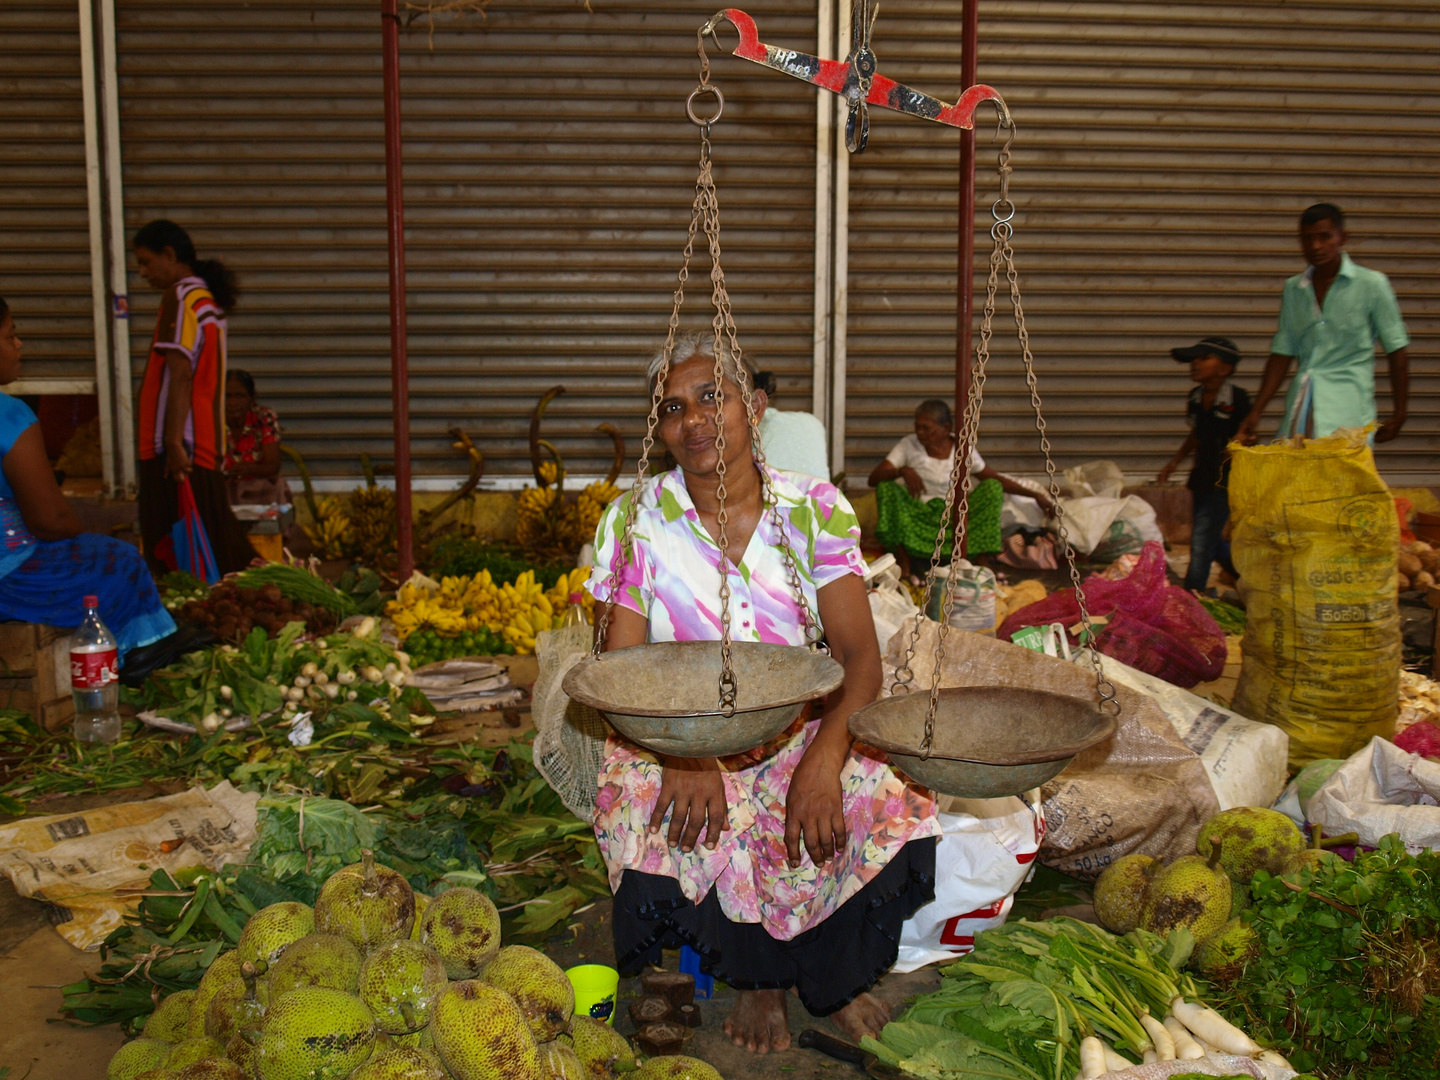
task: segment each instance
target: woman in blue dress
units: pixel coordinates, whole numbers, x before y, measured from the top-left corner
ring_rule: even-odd
[[[98,596],[100,615],[116,639],[124,677],[149,670],[197,644],[192,627],[180,630],[161,602],[153,580],[137,548],[108,536],[84,533],[78,517],[58,488],[34,411],[19,398],[0,391],[0,618],[61,627],[78,626],[84,614],[83,599],[88,593]],[[0,388],[16,381],[20,374],[22,345],[10,307],[0,298]]]

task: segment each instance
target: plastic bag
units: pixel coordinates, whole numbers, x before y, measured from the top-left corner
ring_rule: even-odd
[[[975,934],[1003,924],[1014,902],[1014,894],[1031,874],[1046,830],[1038,788],[1021,797],[970,800],[942,797],[938,817],[944,833],[937,842],[935,899],[915,912],[903,925],[895,971],[906,972],[973,951]]]
[[[1424,849],[1440,848],[1440,765],[1405,751],[1379,736],[1340,765],[1303,806],[1309,820],[1324,827],[1327,834],[1357,833],[1361,845],[1372,847],[1386,834],[1397,833],[1412,855]]]
[[[1100,460],[1065,469],[1064,474],[1070,486],[1072,496],[1078,498],[1097,496],[1114,499],[1120,498],[1124,487],[1124,473],[1113,461]]]
[[[950,626],[978,633],[993,634],[996,628],[997,586],[994,572],[986,568],[974,566],[965,560],[961,560],[958,569],[958,577],[955,583],[950,619]],[[943,615],[944,593],[950,574],[950,567],[937,567],[934,571],[935,580],[927,615],[938,623]]]
[[[869,591],[867,596],[881,653],[885,651],[891,638],[906,619],[918,613],[919,609],[908,589],[901,581],[900,570],[893,555],[886,554],[869,566],[865,578]]]
[[[1136,495],[1120,498],[1096,496],[1063,499],[1064,521],[1070,539],[1077,552],[1103,562],[1108,562],[1126,553],[1137,550],[1147,541],[1163,542],[1163,535],[1159,529],[1154,508]]]
[[[1397,593],[1398,521],[1390,492],[1376,471],[1364,431],[1346,431],[1326,439],[1235,449],[1229,487],[1233,522],[1232,552],[1248,614],[1243,647],[1243,664],[1231,707],[1250,718],[1277,724],[1289,733],[1291,770],[1317,758],[1346,758],[1375,737],[1392,735],[1398,710],[1401,639]]]
[[[1110,581],[1091,575],[1082,586],[1091,617],[1104,616],[1109,620],[1096,636],[1097,650],[1141,671],[1185,689],[1216,678],[1223,672],[1227,651],[1223,632],[1199,602],[1187,591],[1167,584],[1164,552],[1159,543],[1147,542],[1133,571],[1121,581]],[[1021,628],[1058,622],[1072,629],[1081,616],[1073,591],[1066,589],[1010,614],[996,635],[1007,641]]]

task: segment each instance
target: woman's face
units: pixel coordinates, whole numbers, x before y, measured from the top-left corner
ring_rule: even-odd
[[[168,246],[159,253],[137,244],[134,249],[139,273],[151,287],[162,290],[169,288],[188,273],[189,268],[177,261],[174,249]]]
[[[716,424],[715,360],[711,357],[697,354],[671,366],[659,410],[658,435],[670,454],[686,473],[701,476],[714,475],[719,459],[715,446]],[[727,469],[737,468],[753,460],[746,411],[739,386],[727,378],[723,384],[726,445],[725,462]],[[764,403],[758,396],[754,403],[757,419],[763,413]]]
[[[18,335],[13,316],[8,312],[0,321],[0,385],[7,385],[17,380],[20,376],[22,343]]]
[[[921,444],[931,456],[948,456],[951,449],[951,433],[948,427],[926,413],[916,413],[914,421],[914,431]]]
[[[241,381],[235,378],[228,378],[226,384],[225,409],[227,425],[235,429],[243,424],[246,415],[253,405],[253,399]]]

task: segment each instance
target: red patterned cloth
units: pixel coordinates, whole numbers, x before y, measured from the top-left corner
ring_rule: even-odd
[[[280,442],[281,437],[278,419],[274,411],[267,407],[255,405],[248,411],[242,424],[237,428],[227,429],[227,450],[224,465],[226,474],[233,474],[239,465],[258,463],[261,459],[263,446]]]

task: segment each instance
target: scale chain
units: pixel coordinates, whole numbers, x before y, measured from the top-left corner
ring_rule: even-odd
[[[932,567],[939,565],[946,529],[969,452],[976,442],[1001,269],[1005,270],[1022,358],[1055,511],[1057,533],[1063,547],[1080,615],[1082,643],[1095,671],[1099,704],[1118,715],[1120,710],[1114,686],[1106,677],[1094,640],[1094,632],[1064,514],[1035,372],[1012,245],[1014,205],[1009,197],[1010,157],[1016,129],[1012,121],[997,160],[1001,195],[992,206],[992,252],[971,388],[966,404],[946,494],[944,514],[932,556]],[[968,482],[960,498],[949,575],[945,584],[930,693],[919,756],[927,760],[933,750],[934,724],[938,709],[946,637],[950,628],[970,491]],[[913,663],[923,619],[915,618],[903,663],[896,671],[890,693],[909,692],[914,676]],[[921,613],[928,611],[935,580],[933,568],[927,576],[921,602]]]

